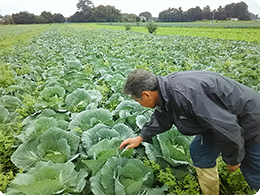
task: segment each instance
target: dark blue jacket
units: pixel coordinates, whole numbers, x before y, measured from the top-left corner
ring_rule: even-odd
[[[159,88],[159,103],[149,122],[142,128],[140,135],[146,142],[155,135],[167,131],[174,125],[182,134],[189,135],[194,135],[208,133],[213,133],[215,138],[216,143],[222,153],[222,157],[227,164],[236,165],[240,163],[243,159],[245,154],[244,145],[253,142],[260,142],[260,95],[251,89],[233,80],[215,73],[206,71],[187,71],[171,74],[165,77],[157,77]]]

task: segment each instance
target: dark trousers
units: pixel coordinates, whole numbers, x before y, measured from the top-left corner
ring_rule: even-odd
[[[216,160],[218,156],[219,156],[221,152],[220,151],[217,147],[215,143],[214,136],[211,134],[205,134],[203,135],[197,135],[193,141],[190,146],[190,152],[193,163],[195,167],[204,168],[212,168],[216,166]],[[241,164],[240,168],[242,173],[250,187],[253,189],[259,190],[260,188],[260,143],[252,143],[250,144],[246,144],[245,147],[245,157],[241,163]]]

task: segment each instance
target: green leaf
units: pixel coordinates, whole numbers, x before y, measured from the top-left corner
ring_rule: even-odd
[[[18,186],[17,189],[21,192],[27,195],[48,195],[53,194],[51,193],[61,190],[63,187],[59,184],[59,180],[58,178],[55,180],[45,180],[32,183],[31,184]]]
[[[14,96],[7,95],[3,95],[5,96],[0,97],[0,105],[3,105],[6,109],[7,107],[8,111],[13,112],[18,108],[22,106],[23,105],[22,101],[18,98]]]
[[[9,194],[8,191],[12,192],[15,189],[23,193],[31,195],[36,194],[48,195],[57,193],[58,194],[62,192],[66,193],[66,191],[72,193],[80,193],[83,189],[86,183],[85,177],[87,177],[87,172],[81,169],[78,173],[74,170],[75,166],[72,162],[62,163],[53,163],[50,161],[48,162],[38,162],[35,167],[30,169],[27,173],[22,174],[18,174],[10,185],[10,187],[7,191],[7,195]]]
[[[145,166],[140,160],[136,159],[131,159],[120,157],[113,157],[108,159],[104,165],[98,173],[90,178],[92,190],[95,194],[104,194],[108,195],[117,194],[121,191],[122,194],[137,194],[143,191],[142,189],[147,187],[151,187],[153,180],[153,176],[151,168]]]
[[[4,123],[7,119],[8,117],[9,112],[8,109],[7,109],[2,105],[0,105],[0,124]]]
[[[69,123],[69,128],[72,130],[79,128],[85,131],[92,127],[93,127],[99,123],[108,124],[113,124],[112,115],[109,111],[101,108],[102,109],[96,109],[84,111],[80,112],[82,113],[77,114],[75,118]]]

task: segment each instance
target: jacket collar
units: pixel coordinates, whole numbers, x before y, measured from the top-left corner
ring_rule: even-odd
[[[168,80],[167,77],[159,76],[157,76],[158,85],[159,101],[159,108],[160,106],[163,110],[168,111],[169,109],[169,99],[167,91]]]

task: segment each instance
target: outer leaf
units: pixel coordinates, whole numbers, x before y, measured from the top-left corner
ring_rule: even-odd
[[[9,112],[8,109],[7,109],[2,105],[0,105],[0,124],[3,123],[7,120]]]
[[[23,105],[22,101],[18,98],[14,96],[7,95],[3,95],[5,96],[0,97],[0,105],[3,105],[6,109],[7,107],[8,111],[13,112],[18,108],[22,106]]]
[[[60,162],[55,164],[51,162],[38,162],[35,168],[31,168],[27,173],[23,174],[18,174],[11,184],[9,189],[7,191],[6,195],[12,195],[15,189],[23,193],[31,195],[32,194],[39,194],[46,195],[64,192],[66,195],[66,192],[76,193],[80,193],[83,189],[86,183],[85,178],[87,175],[86,171],[81,170],[77,173],[74,169],[75,167],[73,163],[69,162],[61,164]]]
[[[119,157],[113,157],[109,158],[100,171],[94,176],[90,178],[91,183],[92,191],[95,195],[100,194],[104,194],[108,195],[117,194],[121,191],[122,194],[137,194],[142,192],[144,188],[148,188],[152,186],[153,180],[153,176],[151,168],[145,166],[140,160],[136,159],[130,159]],[[124,185],[124,192],[123,190]]]
[[[52,87],[48,87],[44,89],[44,90],[40,92],[40,96],[44,98],[43,99],[47,101],[51,99],[50,98],[56,95],[59,97],[63,97],[65,94],[65,89],[62,87],[58,86],[54,86]]]
[[[69,124],[69,128],[72,130],[79,128],[83,130],[83,131],[87,130],[92,127],[99,123],[108,124],[109,124],[113,123],[111,114],[108,110],[102,109],[95,109],[93,110],[84,111],[75,116],[77,117],[75,117]]]
[[[60,163],[68,161],[72,157],[74,156],[77,150],[79,143],[79,137],[75,135],[71,132],[67,132],[61,129],[57,128],[51,128],[35,140],[28,141],[21,144],[11,157],[12,162],[18,167],[23,169],[28,170],[32,167],[39,161],[46,161],[51,160],[54,162],[58,162]]]
[[[60,190],[63,188],[61,184],[60,186],[59,180],[58,178],[54,180],[45,180],[36,182],[26,185],[22,185],[18,187],[17,186],[17,190],[27,195],[48,195],[52,194],[52,193]]]

